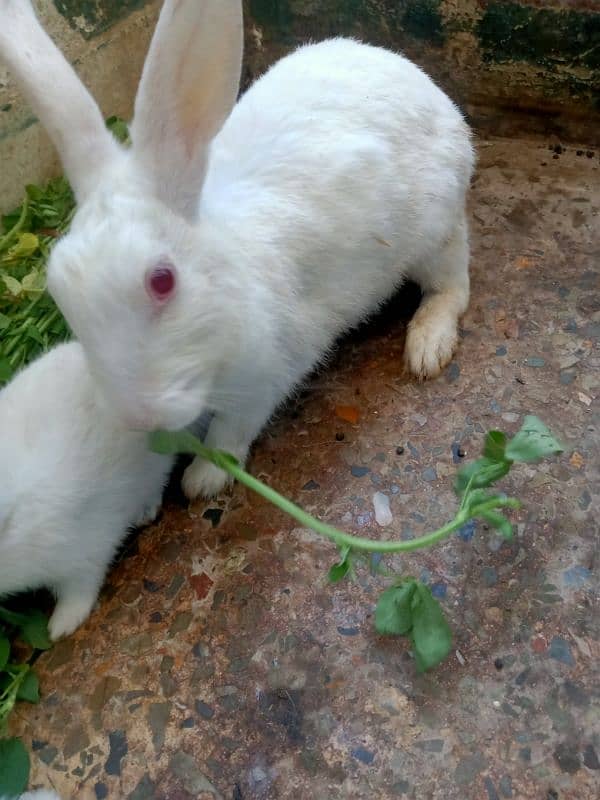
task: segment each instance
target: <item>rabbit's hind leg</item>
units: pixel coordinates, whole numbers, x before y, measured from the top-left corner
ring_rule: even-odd
[[[408,327],[404,359],[407,370],[419,380],[436,377],[450,361],[456,348],[458,335],[458,320],[468,307],[469,293],[469,248],[467,223],[463,216],[452,235],[438,253],[435,264],[418,272],[414,277],[424,292],[423,299]]]

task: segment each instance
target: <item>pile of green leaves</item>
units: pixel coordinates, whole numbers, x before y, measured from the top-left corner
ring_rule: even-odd
[[[15,737],[5,737],[7,721],[17,701],[35,703],[39,702],[39,681],[32,667],[38,651],[48,649],[51,645],[48,634],[47,617],[39,610],[19,612],[0,606],[0,797],[14,797],[20,795],[27,786],[30,766],[29,755],[21,740]],[[27,661],[20,663],[13,659],[14,642],[19,639],[31,649],[31,655]]]
[[[157,452],[166,454],[185,453],[197,455],[209,460],[305,526],[332,540],[339,548],[341,559],[329,569],[328,577],[332,583],[355,575],[356,566],[367,561],[367,556],[405,553],[433,545],[475,519],[483,520],[508,540],[513,536],[513,527],[504,510],[519,508],[520,502],[492,489],[493,484],[508,473],[514,464],[536,462],[543,458],[562,452],[562,447],[540,420],[527,415],[521,428],[511,440],[501,431],[491,431],[486,436],[482,457],[466,465],[457,472],[455,484],[459,505],[454,518],[441,528],[415,539],[398,541],[379,541],[348,534],[315,518],[246,472],[233,456],[207,447],[189,432],[156,432],[150,435],[150,447]],[[380,596],[375,611],[375,628],[382,635],[408,636],[411,642],[417,668],[422,671],[435,667],[449,655],[452,644],[452,634],[441,606],[427,585],[412,576],[402,576],[386,572],[378,562],[377,571],[394,581]]]
[[[0,237],[0,385],[8,381],[17,370],[53,345],[69,337],[69,330],[54,302],[46,291],[46,264],[52,245],[68,226],[74,211],[74,199],[70,186],[64,178],[58,178],[49,182],[45,188],[33,185],[27,186],[24,201],[18,209],[2,218],[2,233]]]
[[[47,349],[70,337],[68,326],[46,289],[46,263],[53,244],[68,228],[75,210],[75,201],[70,185],[64,177],[51,180],[45,187],[27,185],[23,203],[11,213],[1,218],[0,235],[0,386],[8,381],[18,370]],[[106,120],[107,126],[118,140],[126,144],[130,143],[128,128],[121,118],[114,116]]]

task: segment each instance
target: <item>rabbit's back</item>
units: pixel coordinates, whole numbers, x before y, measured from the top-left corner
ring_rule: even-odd
[[[364,189],[364,173],[351,174],[349,169],[361,164],[385,167],[389,182],[401,185],[408,199],[422,202],[435,186],[438,195],[463,194],[470,180],[474,160],[468,128],[455,105],[424,72],[406,58],[387,50],[340,38],[302,47],[278,62],[243,95],[213,143],[209,173],[210,189],[223,189],[228,181],[241,184],[259,177],[265,190],[275,194],[290,190],[306,189],[309,184],[321,190],[333,179],[344,180],[346,189],[354,183],[359,189]],[[443,187],[436,182],[444,177]],[[373,180],[382,177],[374,172]]]
[[[346,39],[335,39],[301,48],[274,65],[239,101],[220,134],[215,138],[201,202],[201,217],[226,220],[229,232],[247,244],[243,269],[256,269],[256,281],[270,281],[275,296],[287,298],[296,309],[290,320],[292,333],[296,320],[304,320],[302,339],[308,329],[320,330],[319,343],[364,318],[408,276],[418,280],[418,265],[432,259],[462,217],[474,159],[469,130],[456,106],[421,70],[401,55]],[[272,259],[272,265],[253,264],[253,249],[258,260]],[[307,305],[298,310],[298,298]]]

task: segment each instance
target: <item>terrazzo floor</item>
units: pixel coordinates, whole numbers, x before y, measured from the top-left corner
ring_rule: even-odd
[[[326,571],[336,557],[336,550],[239,486],[216,502],[187,504],[172,490],[159,520],[132,540],[108,580],[95,613],[80,630],[37,661],[43,696],[40,706],[21,705],[11,727],[32,749],[32,785],[54,786],[65,798],[141,800],[399,798],[475,800],[592,800],[600,795],[599,633],[598,596],[600,325],[600,154],[550,141],[480,140],[479,167],[472,191],[472,304],[463,321],[459,352],[440,380],[419,386],[401,375],[405,319],[415,294],[402,292],[383,317],[342,344],[336,357],[281,414],[256,445],[249,469],[320,517],[365,536],[411,537],[448,521],[456,505],[451,485],[460,448],[476,457],[489,427],[515,432],[524,414],[537,414],[565,444],[565,454],[538,467],[518,467],[503,486],[522,499],[513,542],[506,542],[479,523],[435,548],[408,557],[394,565],[429,582],[447,612],[456,636],[451,658],[433,672],[418,676],[406,642],[377,636],[373,627],[374,602],[385,581],[363,569],[356,583],[327,584]],[[374,520],[373,496],[378,491],[389,496],[392,524],[382,528]]]

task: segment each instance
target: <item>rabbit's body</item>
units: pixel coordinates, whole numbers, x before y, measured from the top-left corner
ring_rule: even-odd
[[[419,283],[426,295],[409,328],[405,363],[419,379],[436,375],[451,358],[457,339],[457,321],[469,302],[468,237],[464,202],[474,163],[469,131],[458,110],[421,70],[399,55],[350,40],[336,39],[303,47],[280,61],[235,104],[241,59],[242,26],[240,0],[165,0],[143,73],[131,129],[133,148],[126,153],[98,129],[98,111],[69,68],[37,29],[35,46],[69,90],[70,102],[61,119],[47,104],[48,84],[41,88],[19,49],[13,47],[15,32],[2,45],[54,136],[82,204],[68,236],[55,247],[49,267],[49,287],[87,353],[94,376],[128,425],[144,429],[185,427],[207,408],[216,411],[206,443],[229,451],[244,461],[251,443],[282,399],[324,358],[338,336],[375,311],[407,277]],[[218,492],[226,477],[215,466],[196,460],[185,473],[184,488],[189,496]],[[0,0],[12,7],[13,25],[31,38],[32,15],[10,0]],[[85,135],[76,140],[67,126],[81,128],[85,119]]]
[[[0,392],[0,595],[41,587],[52,588],[58,601],[49,625],[52,639],[71,632],[89,615],[110,562],[130,526],[149,521],[157,512],[172,459],[148,452],[145,434],[127,432],[100,399],[79,343],[61,345],[30,364]]]
[[[450,358],[455,345],[457,315],[466,308],[469,293],[467,229],[464,202],[473,160],[467,127],[451,101],[412,63],[385,50],[337,39],[302,48],[279,62],[242,97],[213,143],[198,218],[198,265],[202,270],[203,238],[210,241],[217,228],[229,281],[222,321],[241,333],[214,390],[216,396],[240,397],[240,409],[216,415],[206,442],[230,451],[243,460],[249,444],[275,408],[322,358],[340,335],[372,313],[409,277],[427,292],[439,292],[436,304],[447,303],[449,312],[426,317],[425,332],[413,323],[407,346],[409,363],[417,375],[435,374]],[[209,464],[198,460],[186,473],[184,487],[190,495],[216,492],[225,476]]]
[[[301,372],[311,367],[335,337],[376,309],[407,276],[425,284],[428,291],[437,280],[468,290],[464,261],[450,271],[439,267],[438,255],[451,238],[464,236],[464,198],[470,177],[473,158],[467,127],[451,101],[412,63],[388,51],[340,39],[302,48],[279,62],[244,94],[213,143],[198,218],[200,237],[204,220],[223,230],[236,247],[235,260],[228,266],[246,286],[269,292],[275,318],[286,312],[278,322],[278,340],[287,339],[281,354],[290,356]],[[296,345],[299,337],[313,344],[304,351]],[[197,257],[202,264],[201,238]],[[260,313],[269,314],[269,304]]]

